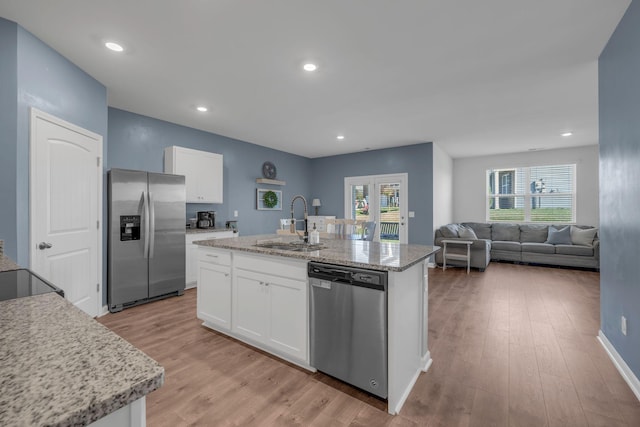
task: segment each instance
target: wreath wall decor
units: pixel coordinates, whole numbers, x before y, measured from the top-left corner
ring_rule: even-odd
[[[274,191],[267,191],[263,196],[263,200],[265,207],[273,209],[278,203],[279,199],[277,195]]]
[[[259,210],[282,210],[282,191],[278,190],[260,189],[256,189],[256,208]]]

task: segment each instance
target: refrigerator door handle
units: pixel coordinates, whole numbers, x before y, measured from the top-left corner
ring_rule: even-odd
[[[149,258],[154,258],[155,240],[155,205],[153,199],[152,192],[150,191],[148,192],[149,206],[149,221],[150,225],[149,242]]]
[[[149,214],[149,208],[147,200],[147,196],[145,191],[142,192],[143,206],[144,233],[144,250],[143,255],[144,259],[149,258],[149,243],[150,245],[149,238],[150,233]]]

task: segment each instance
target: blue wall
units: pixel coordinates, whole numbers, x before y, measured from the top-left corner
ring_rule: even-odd
[[[198,210],[216,210],[216,226],[224,226],[225,220],[238,220],[238,227],[242,235],[273,233],[279,226],[279,218],[290,217],[289,203],[294,195],[301,194],[307,198],[311,196],[310,159],[210,133],[178,125],[109,107],[109,159],[108,168],[123,168],[159,172],[163,172],[163,149],[173,145],[222,154],[224,158],[224,202],[220,204],[187,204],[187,217],[193,217]],[[257,211],[256,206],[256,188],[266,188],[283,191],[283,211]],[[263,161],[271,161],[277,166],[277,179],[286,181],[286,185],[281,187],[261,184],[256,184],[255,179],[261,177]],[[302,210],[296,207],[296,217],[302,217]],[[233,218],[234,210],[238,211],[239,217]]]
[[[18,168],[16,188],[18,264],[29,265],[29,138],[30,106],[103,136],[103,154],[106,153],[107,139],[107,100],[106,87],[18,25],[18,59],[17,63],[18,85],[17,126],[17,160]]]
[[[599,60],[600,181],[601,295],[601,329],[636,376],[640,378],[640,275],[640,265],[638,258],[640,251],[640,148],[640,47],[640,2],[633,1],[608,43]],[[622,335],[620,328],[622,314],[628,318],[627,336]]]
[[[400,173],[408,173],[409,211],[415,211],[415,218],[409,218],[409,243],[433,245],[433,147],[431,143],[424,143],[415,145],[313,159],[311,169],[312,197],[321,199],[322,206],[319,212],[324,215],[335,215],[339,217],[344,217],[344,178],[351,176],[361,176]]]
[[[0,86],[9,96],[6,100],[4,95],[0,104],[2,119],[2,146],[1,175],[8,182],[0,184],[3,206],[0,210],[0,238],[4,238],[8,255],[24,266],[29,266],[29,137],[30,107],[36,108],[94,132],[103,136],[103,149],[106,153],[107,111],[106,88],[72,63],[15,23],[0,19],[2,65],[0,67]]]
[[[4,239],[4,252],[13,259],[17,259],[16,199],[17,155],[17,38],[18,24],[0,18],[0,201],[0,239]]]

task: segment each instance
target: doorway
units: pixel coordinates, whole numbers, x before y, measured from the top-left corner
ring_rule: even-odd
[[[345,178],[345,218],[376,222],[374,241],[402,243],[408,243],[408,193],[407,189],[408,181],[408,174],[403,173],[399,174],[377,175]]]
[[[101,311],[102,291],[102,137],[36,109],[31,109],[30,142],[30,268],[36,273],[63,289],[68,300],[91,316],[96,317]]]

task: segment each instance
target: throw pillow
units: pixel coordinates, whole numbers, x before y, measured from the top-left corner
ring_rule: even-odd
[[[574,245],[593,246],[593,241],[597,232],[598,228],[593,228],[583,229],[575,226],[571,226],[571,240]]]
[[[449,224],[441,227],[440,228],[441,234],[442,232],[443,237],[448,238],[453,238],[458,237],[459,224]]]
[[[548,233],[547,241],[544,243],[553,244],[561,244],[570,245],[572,244],[571,237],[571,230],[569,226],[559,229],[553,226],[549,226]]]
[[[472,228],[461,225],[459,228],[458,233],[459,237],[464,239],[471,240],[477,240],[478,238],[476,234]]]

